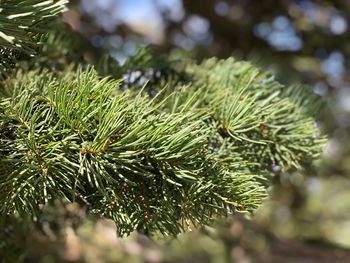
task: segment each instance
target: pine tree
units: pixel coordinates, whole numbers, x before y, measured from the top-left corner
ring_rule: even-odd
[[[119,235],[127,235],[136,230],[146,234],[176,235],[193,227],[210,224],[214,219],[225,217],[233,213],[243,213],[249,217],[267,196],[267,190],[278,173],[301,169],[318,157],[325,140],[316,124],[316,118],[322,108],[322,101],[302,86],[285,87],[274,80],[273,76],[258,69],[249,63],[232,60],[208,59],[199,64],[193,61],[173,59],[154,55],[151,49],[145,49],[122,66],[109,73],[110,61],[87,66],[78,62],[65,69],[50,68],[46,63],[51,58],[44,53],[48,46],[60,52],[59,42],[64,41],[55,28],[52,18],[64,10],[64,0],[59,2],[31,0],[25,1],[1,0],[0,23],[2,94],[0,105],[0,203],[1,225],[6,228],[14,219],[26,225],[39,220],[44,208],[57,204],[77,203],[86,208],[88,214],[114,220]],[[44,57],[45,64],[36,63]]]

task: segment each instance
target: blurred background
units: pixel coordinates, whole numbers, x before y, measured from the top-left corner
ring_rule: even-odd
[[[79,64],[93,64],[101,75],[111,75],[133,85],[142,79],[141,87],[147,80],[159,90],[163,86],[157,81],[164,72],[158,61],[168,62],[172,60],[190,58],[198,61],[215,56],[221,58],[233,57],[240,60],[247,60],[264,70],[272,72],[280,82],[287,85],[307,84],[304,89],[310,89],[324,100],[325,109],[315,124],[320,126],[328,138],[322,158],[302,171],[289,171],[283,175],[277,170],[275,184],[269,190],[270,196],[248,221],[235,218],[216,232],[211,229],[199,233],[194,230],[181,249],[176,248],[178,240],[174,242],[175,252],[172,259],[164,262],[225,262],[219,255],[241,258],[234,262],[350,262],[350,56],[350,0],[70,0],[67,11],[52,26],[41,52],[43,56],[34,57],[32,61],[21,61],[23,69],[49,68],[53,73]],[[117,237],[114,224],[99,218],[87,218],[84,210],[72,204],[67,207],[51,207],[38,221],[29,234],[21,229],[8,229],[0,233],[2,240],[8,239],[10,230],[14,232],[14,239],[9,241],[10,247],[29,247],[35,258],[46,257],[42,261],[36,260],[26,262],[163,262],[163,253],[169,253],[163,246],[156,245],[142,236],[131,237],[126,245]],[[147,53],[146,68],[141,70],[133,68],[132,59],[143,47],[151,47],[154,52]],[[333,260],[339,248],[346,249],[347,259],[342,261]],[[184,255],[192,249],[194,257],[192,261],[179,260],[178,255]],[[248,261],[244,253],[255,253],[257,261]],[[2,243],[0,241],[0,262],[4,262],[1,256]],[[305,256],[312,257],[313,261],[304,261]],[[330,253],[327,249],[335,247],[335,252]],[[307,247],[311,244],[316,246],[316,250]],[[47,256],[50,250],[55,257]],[[85,255],[86,260],[81,260],[80,255]],[[131,261],[130,255],[138,257]],[[271,232],[282,240],[275,239]],[[202,261],[198,260],[199,255],[203,256]],[[278,259],[272,261],[269,255]],[[52,259],[64,257],[61,261]],[[271,253],[266,253],[268,247]]]
[[[349,21],[350,11],[350,0],[266,0],[262,1],[246,0],[102,0],[73,0],[70,5],[70,10],[64,16],[64,21],[70,25],[71,29],[81,34],[93,47],[98,49],[103,48],[108,50],[109,54],[122,64],[128,56],[135,54],[138,46],[147,45],[155,45],[167,51],[177,47],[186,50],[189,56],[200,59],[210,56],[226,57],[233,56],[239,59],[248,59],[263,67],[274,71],[280,79],[286,82],[300,81],[310,83],[316,93],[323,95],[330,89],[346,90],[350,83],[349,71],[350,39]]]
[[[71,0],[61,20],[57,22],[56,31],[49,38],[43,48],[47,58],[36,58],[34,68],[38,68],[36,62],[55,69],[65,69],[70,62],[81,62],[95,65],[99,72],[117,77],[123,77],[123,70],[131,68],[129,63],[120,71],[120,66],[125,64],[129,57],[136,55],[140,47],[152,46],[157,52],[150,54],[155,61],[162,55],[172,59],[189,58],[200,61],[208,57],[216,56],[221,58],[234,57],[238,59],[248,60],[264,70],[271,71],[279,81],[287,85],[304,83],[324,100],[328,107],[315,125],[321,125],[329,139],[324,151],[323,158],[303,171],[295,171],[288,174],[276,175],[276,185],[271,188],[270,197],[254,215],[254,221],[281,237],[308,242],[326,243],[350,249],[350,75],[350,0],[135,0]],[[128,78],[136,78],[131,71]],[[151,73],[162,74],[157,71]]]
[[[320,122],[329,137],[322,161],[306,171],[281,176],[278,186],[272,189],[271,194],[272,198],[257,212],[256,220],[280,236],[320,242],[329,242],[350,248],[350,194],[348,190],[350,186],[350,60],[350,1],[346,0],[183,0],[72,0],[69,5],[69,9],[63,16],[63,20],[70,33],[70,40],[75,34],[75,50],[66,51],[71,55],[80,56],[82,60],[97,65],[101,56],[106,54],[115,66],[124,64],[128,57],[135,55],[140,47],[149,46],[156,47],[159,52],[170,56],[187,57],[198,60],[213,56],[224,58],[232,56],[238,59],[249,60],[262,69],[270,71],[284,84],[306,83],[316,93],[323,97],[328,102],[329,110]]]
[[[131,56],[135,55],[140,47],[149,46],[157,47],[158,51],[174,58],[183,57],[199,60],[214,56],[221,58],[234,57],[238,59],[249,60],[259,67],[272,72],[278,80],[287,85],[298,83],[307,83],[316,94],[332,98],[330,115],[326,126],[330,133],[336,132],[336,136],[346,136],[341,130],[348,128],[347,115],[350,109],[350,1],[344,0],[266,0],[262,1],[250,0],[108,0],[71,0],[68,11],[63,15],[63,20],[80,41],[74,53],[82,56],[82,60],[96,65],[101,62],[101,57],[107,55],[117,64],[121,65]]]

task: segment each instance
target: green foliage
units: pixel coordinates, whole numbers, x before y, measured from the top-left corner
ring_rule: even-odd
[[[284,171],[293,168],[299,168],[320,154],[320,145],[325,140],[321,137],[315,122],[315,118],[324,104],[318,96],[309,92],[304,86],[285,87],[275,81],[268,73],[259,71],[247,62],[236,62],[232,59],[225,61],[211,59],[198,66],[187,67],[193,81],[193,92],[197,90],[204,91],[205,95],[201,96],[201,105],[204,110],[212,109],[211,113],[217,129],[221,129],[223,135],[229,137],[235,141],[236,151],[243,152],[252,162],[256,162],[266,169],[277,164]]]
[[[91,213],[114,219],[120,234],[127,234],[136,229],[149,233],[176,234],[190,226],[208,224],[213,218],[224,216],[235,211],[253,211],[266,195],[267,180],[271,174],[271,165],[280,165],[283,169],[298,168],[305,159],[318,156],[323,139],[317,135],[319,130],[313,127],[312,120],[292,98],[282,98],[283,88],[250,65],[228,61],[209,60],[201,65],[192,65],[188,67],[189,86],[169,87],[152,98],[134,90],[118,91],[121,81],[100,78],[94,70],[78,71],[74,79],[65,76],[56,78],[49,73],[15,83],[12,96],[1,101],[1,165],[2,169],[0,198],[2,202],[1,213],[23,217],[30,216],[36,218],[42,205],[58,199],[65,202],[78,201],[87,205]],[[202,75],[210,63],[233,70],[218,77],[214,67],[206,79]],[[226,80],[232,75],[232,80]]]
[[[0,0],[0,7],[0,71],[3,75],[5,70],[11,68],[14,64],[17,57],[30,56],[36,54],[36,46],[43,40],[42,36],[48,31],[43,27],[55,16],[63,11],[66,0],[54,1],[50,0],[46,1],[34,0]]]
[[[15,1],[1,1],[0,34],[2,61],[0,72],[8,78],[0,83],[3,87],[0,105],[0,224],[5,227],[19,221],[24,228],[43,217],[43,207],[51,209],[55,203],[78,203],[86,208],[89,215],[113,219],[118,233],[122,236],[137,230],[148,235],[176,235],[185,230],[211,223],[214,219],[225,217],[236,212],[251,215],[267,195],[267,189],[274,174],[301,168],[319,156],[324,140],[314,123],[315,116],[322,104],[317,97],[306,92],[303,87],[285,87],[274,81],[272,76],[257,69],[249,63],[226,60],[210,59],[198,64],[189,60],[173,61],[146,50],[138,56],[132,58],[122,67],[112,70],[110,59],[97,61],[97,71],[89,66],[75,65],[65,68],[67,62],[81,62],[80,55],[72,56],[71,46],[77,46],[75,39],[65,40],[65,33],[51,32],[41,50],[45,58],[27,60],[29,66],[17,71],[15,76],[5,74],[15,59],[11,51],[32,56],[48,31],[41,26],[62,10],[64,1],[20,1],[13,14]],[[102,78],[100,74],[118,76],[123,79]]]

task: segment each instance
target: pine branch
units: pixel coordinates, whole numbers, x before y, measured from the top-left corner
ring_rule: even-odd
[[[40,205],[49,203],[50,200],[81,201],[88,203],[92,212],[112,218],[116,221],[121,234],[128,233],[136,228],[146,231],[154,231],[158,229],[165,234],[176,234],[187,224],[198,224],[209,223],[215,215],[225,215],[234,210],[252,210],[266,193],[263,187],[244,171],[234,172],[218,165],[216,159],[207,155],[209,130],[204,121],[208,116],[191,112],[177,113],[155,113],[164,102],[156,103],[156,98],[150,101],[142,96],[131,97],[124,93],[111,94],[121,82],[104,79],[100,80],[94,71],[79,72],[74,81],[44,77],[45,85],[39,80],[18,87],[11,98],[3,99],[1,121],[1,163],[7,172],[1,178],[1,190],[0,198],[3,202],[1,213],[22,216],[29,214],[35,217],[38,213]],[[246,195],[252,190],[252,195]]]
[[[34,0],[24,0],[20,1],[14,0],[1,0],[0,5],[0,73],[4,73],[5,70],[13,67],[16,59],[22,56],[33,56],[36,52],[36,46],[41,42],[41,38],[48,30],[43,27],[46,24],[54,17],[58,14],[64,11],[64,6],[67,2],[66,0],[54,1],[50,0],[46,1]]]
[[[247,62],[237,62],[232,59],[224,60],[210,59],[200,65],[188,64],[186,69],[187,77],[191,80],[192,86],[181,89],[184,97],[192,96],[200,91],[199,95],[192,102],[194,108],[209,111],[212,117],[211,121],[220,136],[231,138],[231,141],[236,142],[232,151],[238,151],[253,163],[260,163],[260,169],[271,169],[275,166],[284,171],[293,168],[300,168],[318,156],[325,141],[315,122],[316,115],[324,105],[322,99],[307,91],[304,86],[286,87],[274,81],[272,76],[258,70]],[[175,104],[181,108],[181,104],[176,97],[173,102],[168,104],[168,108]]]
[[[224,217],[235,211],[250,212],[257,208],[266,194],[266,187],[277,165],[283,170],[301,167],[306,160],[315,158],[321,151],[324,139],[319,134],[318,128],[314,127],[312,115],[306,110],[303,98],[296,98],[300,93],[286,93],[283,86],[277,83],[269,76],[246,63],[227,61],[209,60],[200,65],[187,64],[185,75],[189,81],[187,87],[175,81],[175,86],[166,88],[155,96],[149,96],[135,89],[121,90],[122,81],[99,78],[94,70],[78,71],[76,75],[45,75],[34,78],[21,78],[15,83],[12,96],[1,101],[0,135],[1,167],[5,171],[0,179],[1,213],[24,217],[29,214],[34,219],[40,212],[40,207],[56,200],[67,202],[79,202],[88,206],[89,212],[112,219],[116,222],[120,235],[127,234],[136,229],[148,234],[159,231],[165,235],[176,234],[192,226],[209,224],[213,218]]]

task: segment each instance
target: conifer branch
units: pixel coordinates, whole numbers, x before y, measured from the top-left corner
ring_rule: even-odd
[[[207,64],[192,65],[187,74],[192,80],[190,86],[169,88],[151,99],[141,91],[135,94],[133,90],[122,91],[117,89],[123,82],[107,78],[101,79],[93,69],[79,70],[74,79],[50,75],[26,80],[22,78],[16,85],[11,98],[4,98],[1,103],[1,129],[0,133],[1,165],[6,172],[0,179],[2,207],[0,213],[17,216],[38,215],[41,206],[59,200],[66,202],[78,201],[88,206],[90,212],[115,220],[120,235],[127,234],[136,229],[146,233],[159,231],[165,235],[176,234],[188,227],[210,223],[213,218],[225,216],[235,211],[252,212],[266,195],[267,180],[271,175],[271,164],[279,165],[284,170],[301,167],[304,158],[314,158],[321,150],[323,138],[313,136],[319,131],[312,124],[312,116],[300,109],[301,103],[283,96],[282,86],[273,81],[263,82],[265,75],[248,65],[244,71],[231,72],[236,66],[235,61],[215,61],[215,67],[209,72],[215,72],[217,66],[230,69],[227,74],[220,69],[221,76],[201,75]]]
[[[31,56],[35,54],[37,45],[42,41],[42,36],[49,31],[43,27],[58,14],[65,10],[64,6],[67,2],[67,0],[61,0],[57,1],[49,0],[45,1],[35,0],[23,0],[19,1],[15,0],[1,0],[0,5],[0,73],[4,74],[5,70],[13,67],[16,59],[25,56]]]

